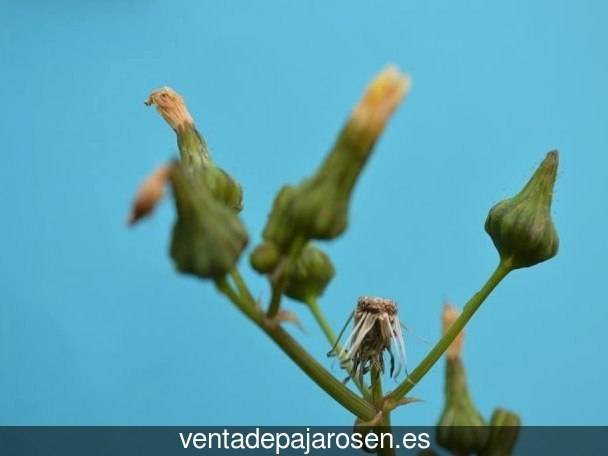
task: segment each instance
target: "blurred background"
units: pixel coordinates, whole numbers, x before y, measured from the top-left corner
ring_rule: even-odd
[[[461,306],[483,283],[495,266],[498,257],[482,225],[492,204],[518,191],[550,148],[559,148],[561,164],[554,202],[554,215],[562,246],[555,260],[511,274],[487,301],[468,327],[464,357],[474,400],[486,417],[498,404],[517,411],[528,425],[607,425],[605,330],[608,319],[604,262],[607,254],[608,136],[608,3],[600,1],[332,1],[41,1],[0,2],[0,123],[2,148],[0,220],[0,425],[164,425],[351,424],[353,418],[315,385],[208,283],[176,274],[167,253],[174,210],[168,199],[151,219],[129,231],[124,223],[133,194],[146,174],[177,153],[174,133],[143,101],[151,90],[167,84],[183,94],[218,163],[242,182],[246,196],[242,215],[256,245],[275,193],[283,183],[296,183],[315,170],[368,81],[389,62],[412,75],[413,89],[382,138],[353,195],[350,230],[336,242],[324,245],[337,265],[337,275],[321,302],[333,327],[339,330],[362,293],[395,298],[408,331],[407,348],[411,370],[439,336],[439,316],[444,299]],[[425,401],[395,411],[394,425],[434,424],[443,406],[443,362],[411,394]],[[327,344],[304,307],[290,301],[286,305],[300,316],[306,331],[289,330],[330,369]],[[267,283],[249,270],[246,256],[240,264],[257,297],[268,299]]]

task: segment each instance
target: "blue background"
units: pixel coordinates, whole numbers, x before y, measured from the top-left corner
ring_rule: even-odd
[[[526,424],[607,424],[605,333],[608,311],[606,292],[608,149],[608,3],[600,1],[320,1],[126,1],[40,1],[0,2],[1,187],[0,222],[0,424],[351,424],[352,418],[297,369],[274,345],[207,284],[176,274],[166,253],[174,211],[168,199],[152,219],[129,231],[124,222],[133,195],[144,175],[176,153],[175,137],[159,116],[142,102],[152,89],[168,84],[183,94],[218,163],[239,179],[246,192],[244,219],[256,244],[275,191],[285,182],[294,183],[314,171],[367,82],[389,61],[412,74],[413,91],[392,121],[355,190],[348,233],[327,247],[338,267],[338,275],[321,302],[331,323],[339,329],[361,293],[396,298],[409,333],[408,348],[411,369],[439,335],[439,313],[445,298],[462,305],[494,269],[497,256],[482,226],[488,210],[496,201],[517,192],[550,148],[562,151],[553,212],[562,243],[557,259],[513,274],[494,293],[468,327],[465,355],[473,398],[486,417],[497,404],[518,411]],[[412,393],[425,401],[396,411],[395,424],[434,424],[442,408],[442,368],[439,364]],[[299,314],[307,332],[289,329],[322,362],[328,346],[303,306],[286,304]],[[245,257],[241,263],[256,295],[268,298],[266,283],[250,272]]]

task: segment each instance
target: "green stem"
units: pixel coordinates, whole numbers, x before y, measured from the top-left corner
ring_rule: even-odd
[[[253,307],[246,297],[238,293],[233,289],[225,278],[223,278],[216,281],[216,286],[220,292],[226,296],[229,300],[235,304],[237,308],[249,318],[253,320],[257,323],[260,311],[257,305]]]
[[[328,322],[318,304],[316,297],[309,297],[306,302],[309,308],[319,326],[322,330],[331,348],[334,347],[334,352],[338,354],[341,352],[341,347],[338,343],[336,335]],[[352,379],[355,384],[365,399],[371,399],[371,395],[369,390],[365,383],[358,378],[353,377]],[[343,365],[344,369],[350,373],[352,370],[352,362],[350,361]],[[344,360],[340,359],[338,360],[341,362]]]
[[[253,296],[250,292],[245,282],[240,274],[237,269],[232,269],[230,272],[231,277],[236,285],[238,290],[242,297],[244,297],[247,301],[256,303],[257,304]]]
[[[335,333],[329,324],[322,312],[315,297],[309,297],[306,302],[309,308],[319,326],[322,330],[325,336],[331,347],[333,347],[337,342]]]
[[[377,410],[383,410],[382,417],[375,429],[379,439],[379,445],[377,449],[377,456],[393,456],[395,453],[393,448],[389,447],[382,447],[380,439],[383,433],[391,433],[390,410],[384,410],[384,401],[382,387],[381,372],[376,366],[372,366],[370,375],[371,377],[371,388],[372,400]]]
[[[282,262],[276,272],[276,276],[271,281],[272,291],[270,304],[267,314],[268,318],[274,318],[277,314],[280,308],[281,298],[287,284],[290,271],[303,249],[307,242],[306,238],[300,237],[296,237],[293,242],[286,257],[284,257]]]
[[[363,420],[371,420],[377,412],[370,404],[347,388],[320,364],[303,348],[275,321],[266,318],[263,312],[255,302],[248,302],[248,298],[236,292],[224,278],[215,282],[219,290],[225,295],[249,318],[273,340],[309,377],[338,402],[351,412]]]
[[[511,271],[511,267],[509,263],[505,261],[501,261],[495,271],[481,289],[466,303],[461,314],[444,335],[420,363],[402,383],[386,397],[386,401],[390,409],[395,407],[402,398],[416,386],[416,385],[426,374],[440,358],[456,337],[462,330],[480,306],[488,296],[507,274]]]
[[[382,386],[380,372],[376,366],[372,366],[370,374],[371,380],[371,389],[373,401],[377,408],[381,408],[382,396]]]

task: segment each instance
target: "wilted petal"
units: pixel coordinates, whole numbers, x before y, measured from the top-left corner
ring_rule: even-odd
[[[163,197],[165,192],[165,188],[170,176],[170,165],[163,165],[150,174],[141,185],[133,202],[131,211],[127,221],[128,225],[133,225],[143,218],[151,214],[158,203]]]
[[[170,87],[162,87],[152,92],[144,103],[148,106],[155,105],[157,110],[169,125],[175,130],[185,124],[193,125],[193,120],[186,107],[183,97]]]

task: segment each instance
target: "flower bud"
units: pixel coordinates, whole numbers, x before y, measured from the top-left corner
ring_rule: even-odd
[[[177,164],[171,169],[171,180],[177,212],[177,219],[173,229],[171,245],[171,255],[178,271],[189,274],[204,278],[220,279],[234,267],[248,240],[247,233],[235,212],[213,198],[209,189],[199,175],[200,171]]]
[[[437,442],[444,448],[456,454],[465,454],[476,453],[484,447],[488,438],[488,430],[481,415],[477,410],[470,396],[467,385],[466,374],[461,358],[461,353],[463,341],[462,331],[448,351],[446,356],[445,393],[445,404],[444,409],[437,425]],[[445,333],[458,316],[458,312],[451,306],[445,305],[443,315],[443,329]]]
[[[292,268],[290,269],[286,288],[284,293],[288,296],[296,300],[306,303],[312,298],[318,297],[322,295],[325,289],[335,274],[335,270],[331,261],[327,255],[314,245],[308,244],[303,250]]]
[[[240,184],[233,179],[227,172],[220,168],[212,165],[204,167],[203,173],[203,179],[208,186],[214,198],[233,210],[238,212],[242,210],[243,206],[243,193]]]
[[[493,413],[490,424],[490,435],[488,443],[481,453],[481,456],[509,456],[513,454],[513,450],[517,440],[521,423],[519,416],[514,413],[504,409],[498,408]]]
[[[513,269],[533,266],[554,257],[558,251],[559,239],[551,217],[551,207],[553,191],[558,165],[558,151],[550,151],[530,180],[522,190],[514,197],[501,201],[491,209],[485,223],[485,229],[492,239],[500,255],[502,261],[506,263]]]
[[[388,67],[368,87],[361,101],[355,108],[350,118],[340,133],[330,153],[316,174],[305,181],[295,189],[292,203],[289,211],[299,232],[310,238],[319,239],[332,239],[338,236],[346,229],[350,199],[355,183],[370,155],[374,145],[391,115],[409,88],[409,80],[394,67]]]
[[[263,238],[267,241],[274,243],[282,253],[287,253],[292,242],[295,236],[293,221],[290,216],[289,211],[290,206],[293,200],[294,192],[294,188],[290,186],[284,186],[278,193],[275,198],[271,212],[263,232]]]
[[[240,211],[242,207],[242,190],[239,184],[227,173],[213,163],[206,142],[195,127],[193,119],[188,111],[183,98],[179,94],[169,87],[164,87],[152,92],[144,104],[149,106],[154,104],[160,114],[176,133],[182,163],[189,167],[203,169],[202,176],[214,198],[236,211]]]
[[[275,269],[279,262],[281,254],[276,244],[269,241],[264,241],[255,248],[251,254],[250,259],[251,266],[258,272],[262,274],[266,274],[271,273]]]
[[[155,170],[144,182],[140,187],[136,196],[133,202],[131,212],[128,218],[127,222],[130,226],[136,223],[141,219],[150,215],[158,203],[163,198],[165,191],[165,187],[170,175],[170,166],[164,165]]]

